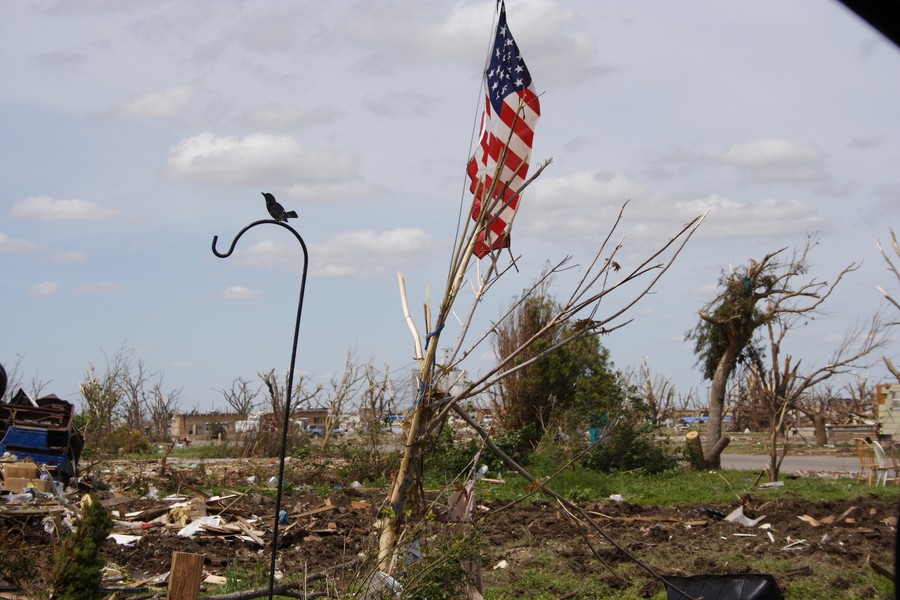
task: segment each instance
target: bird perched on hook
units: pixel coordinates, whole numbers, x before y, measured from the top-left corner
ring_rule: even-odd
[[[267,210],[273,219],[280,222],[287,222],[288,219],[299,217],[295,211],[285,211],[283,207],[275,198],[271,193],[263,192],[262,194],[266,201]]]

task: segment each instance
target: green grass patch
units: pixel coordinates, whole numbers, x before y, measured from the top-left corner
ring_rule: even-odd
[[[648,505],[716,504],[731,503],[752,490],[755,499],[807,498],[813,500],[830,500],[853,499],[862,494],[871,494],[892,498],[900,498],[900,486],[874,487],[856,483],[855,478],[830,479],[810,477],[782,477],[783,486],[772,488],[752,487],[759,473],[752,471],[671,471],[650,476],[638,471],[614,473],[600,473],[584,469],[566,470],[547,484],[549,488],[570,499],[578,501],[595,501],[609,498],[612,494],[618,494],[631,504]],[[505,484],[481,484],[480,495],[487,499],[510,500],[524,496],[531,488],[525,479],[515,474],[504,476]]]

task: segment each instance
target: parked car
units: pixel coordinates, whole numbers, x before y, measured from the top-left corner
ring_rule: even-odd
[[[325,433],[324,427],[320,425],[307,425],[305,430],[306,434],[311,437],[318,438],[323,437]]]

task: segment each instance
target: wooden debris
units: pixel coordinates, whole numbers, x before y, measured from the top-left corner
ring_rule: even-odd
[[[840,515],[836,520],[836,522],[839,522],[846,519],[849,514],[855,510],[856,510],[857,506],[851,506]],[[854,522],[849,520],[846,522]]]
[[[813,527],[818,527],[821,525],[820,521],[809,515],[804,514],[797,517],[801,520],[807,523]]]
[[[688,528],[693,527],[705,526],[709,524],[709,520],[696,519],[698,520],[686,520],[681,523],[684,527]]]
[[[168,589],[167,600],[195,600],[199,597],[204,555],[191,553],[174,552],[172,558],[171,574]]]
[[[869,560],[869,565],[874,572],[886,578],[892,582],[895,582],[895,574],[888,569],[884,567],[873,561]]]

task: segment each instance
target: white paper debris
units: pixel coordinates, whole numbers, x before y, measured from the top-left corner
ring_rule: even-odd
[[[179,530],[177,535],[181,537],[187,537],[189,538],[196,534],[206,525],[221,526],[224,522],[221,516],[215,515],[212,516],[208,516],[196,518],[180,530]]]
[[[127,547],[131,547],[140,540],[142,536],[129,535],[125,534],[117,534],[113,533],[108,536],[108,539],[113,539],[118,545],[122,545]]]
[[[733,522],[748,527],[754,527],[765,518],[765,515],[759,517],[755,519],[751,519],[745,516],[743,512],[743,506],[739,506],[728,515],[725,518],[726,521]]]

